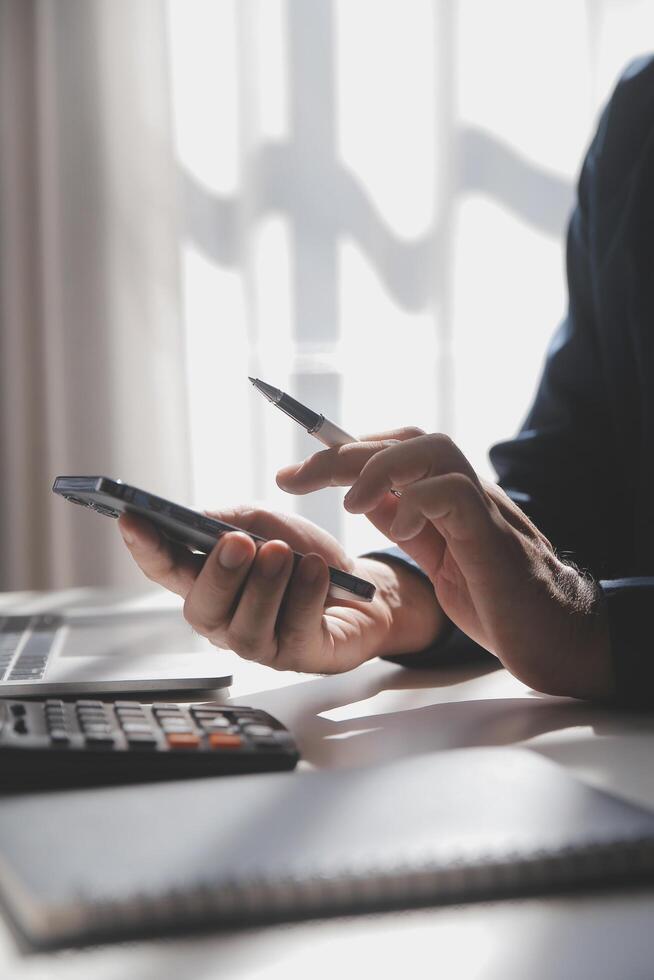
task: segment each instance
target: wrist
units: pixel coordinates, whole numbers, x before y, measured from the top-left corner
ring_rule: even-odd
[[[356,574],[373,582],[377,589],[370,611],[378,628],[372,631],[369,657],[392,655],[417,652],[427,648],[437,641],[449,621],[442,611],[429,579],[400,561],[392,559],[388,561],[377,558],[361,558],[356,561]]]
[[[546,599],[546,607],[540,612],[536,609],[529,628],[534,638],[530,643],[522,641],[514,656],[507,658],[500,655],[500,659],[509,670],[534,689],[550,695],[605,700],[613,695],[615,686],[611,656],[608,617],[604,595],[598,584],[572,566],[556,560]]]
[[[607,604],[599,584],[582,575],[579,590],[582,595],[581,611],[570,617],[571,634],[571,675],[567,692],[570,696],[584,698],[603,700],[612,697],[615,692],[615,681],[612,663]]]

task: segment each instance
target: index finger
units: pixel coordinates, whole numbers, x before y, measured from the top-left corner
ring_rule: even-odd
[[[368,460],[359,477],[345,498],[344,503],[347,510],[353,513],[364,513],[376,508],[389,490],[403,488],[426,478],[453,473],[465,474],[477,487],[482,486],[474,470],[464,455],[447,435],[435,433],[416,438],[405,443],[397,443],[384,449]]]
[[[294,494],[303,494],[331,486],[350,486],[358,477],[368,460],[384,449],[398,442],[408,441],[424,434],[423,430],[413,427],[404,427],[368,436],[355,442],[317,452],[299,464],[292,464],[279,470],[276,477],[277,482],[281,489]]]
[[[169,541],[160,534],[151,522],[129,513],[119,517],[118,526],[124,541],[133,558],[146,577],[185,598],[204,564],[204,557],[192,554],[187,548]]]

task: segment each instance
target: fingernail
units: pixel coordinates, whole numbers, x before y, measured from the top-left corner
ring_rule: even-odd
[[[248,550],[244,541],[236,537],[232,538],[230,537],[224,541],[218,555],[219,562],[223,568],[230,570],[234,570],[244,563],[248,555]]]
[[[345,496],[343,502],[345,509],[351,512],[356,505],[357,499],[357,495],[356,491],[350,490]]]
[[[281,572],[285,565],[287,560],[288,552],[282,550],[272,549],[263,552],[260,556],[259,561],[259,568],[262,575],[266,578],[273,579]]]
[[[123,539],[125,543],[129,546],[134,545],[134,537],[131,532],[125,529],[119,524],[119,529]]]

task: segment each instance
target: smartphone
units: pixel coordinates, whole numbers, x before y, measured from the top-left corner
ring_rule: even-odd
[[[52,491],[74,503],[87,507],[101,515],[117,518],[124,513],[131,513],[149,520],[168,538],[187,547],[194,552],[207,555],[224,533],[242,529],[182,506],[118,480],[100,476],[58,476],[53,483]],[[341,570],[329,567],[330,585],[329,594],[330,598],[371,602],[376,590],[372,583]],[[268,540],[244,530],[258,545]],[[303,557],[294,552],[296,561]]]

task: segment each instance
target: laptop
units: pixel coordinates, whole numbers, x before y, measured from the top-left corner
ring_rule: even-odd
[[[231,657],[194,633],[183,617],[179,598],[164,592],[138,593],[104,589],[73,589],[48,594],[27,593],[4,597],[0,610],[0,697],[18,697],[77,696],[81,694],[116,695],[215,690],[230,686],[232,678],[226,668]]]

